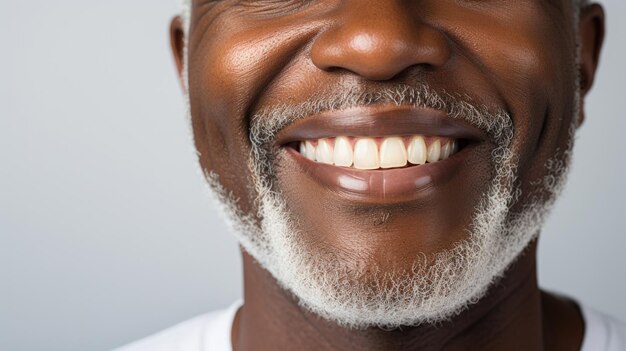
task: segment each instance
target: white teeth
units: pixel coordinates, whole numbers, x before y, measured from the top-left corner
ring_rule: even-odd
[[[407,152],[405,148],[404,142],[401,138],[397,137],[389,137],[385,138],[380,148],[380,168],[389,168],[402,167],[406,166],[407,162]]]
[[[440,160],[444,160],[448,158],[450,156],[452,149],[452,147],[451,142],[449,142],[444,145],[443,145],[441,149]]]
[[[306,141],[305,144],[305,154],[304,152],[305,157],[309,159],[314,161],[315,159],[316,149],[314,145],[309,141]]]
[[[333,146],[325,139],[319,139],[317,144],[316,151],[316,161],[327,164],[333,164]]]
[[[334,164],[338,166],[349,167],[353,164],[353,153],[354,155],[353,149],[348,138],[343,136],[335,138],[334,152],[333,156],[334,160]]]
[[[301,141],[298,148],[300,153],[308,159],[316,162],[344,167],[351,167],[363,170],[398,168],[404,167],[409,163],[415,165],[421,165],[447,159],[458,151],[458,142],[447,138],[441,139],[437,137],[425,137],[421,135],[415,135],[411,137],[401,137],[395,136],[376,139],[369,137],[355,137],[339,136],[335,138],[323,138],[316,141]],[[430,141],[426,145],[426,139]]]
[[[354,151],[354,167],[358,169],[376,169],[380,166],[378,154],[378,148],[375,141],[370,138],[360,138],[356,140]]]
[[[408,161],[413,164],[422,164],[426,163],[427,157],[427,150],[425,142],[423,136],[416,136],[411,139],[408,148]]]
[[[440,157],[441,149],[440,139],[435,139],[428,147],[428,153],[427,160],[430,164],[431,163],[438,161]]]

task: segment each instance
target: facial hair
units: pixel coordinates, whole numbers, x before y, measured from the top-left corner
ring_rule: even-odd
[[[270,107],[256,113],[251,120],[250,138],[252,149],[248,164],[256,194],[256,216],[241,211],[232,195],[222,187],[216,173],[204,172],[220,209],[243,248],[288,291],[294,295],[301,306],[324,318],[350,328],[382,327],[387,328],[440,322],[456,315],[480,299],[536,236],[565,181],[568,168],[571,143],[566,151],[557,153],[546,165],[546,175],[534,190],[537,194],[516,214],[510,210],[522,194],[516,178],[517,157],[512,149],[513,123],[507,111],[476,104],[466,96],[436,92],[426,84],[418,83],[371,90],[357,88],[341,93],[320,94],[296,106],[283,105]],[[487,192],[476,205],[467,238],[427,259],[424,254],[417,254],[410,270],[390,270],[371,264],[367,266],[349,265],[339,254],[319,251],[305,243],[295,214],[290,212],[276,178],[277,151],[272,148],[276,133],[299,119],[324,111],[377,104],[406,105],[445,111],[450,118],[462,119],[486,132],[495,146],[492,154],[493,176]]]

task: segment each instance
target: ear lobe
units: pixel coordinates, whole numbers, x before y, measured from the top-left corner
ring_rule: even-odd
[[[175,62],[180,83],[183,89],[186,89],[184,83],[184,77],[183,73],[184,65],[183,66],[184,59],[185,37],[185,33],[183,20],[180,16],[176,16],[171,20],[169,34],[170,32],[170,44],[171,48],[174,58]]]
[[[578,27],[580,35],[581,54],[580,71],[580,87],[583,98],[587,94],[592,87],[604,39],[605,31],[605,16],[603,8],[598,4],[592,4],[581,9],[579,25]]]

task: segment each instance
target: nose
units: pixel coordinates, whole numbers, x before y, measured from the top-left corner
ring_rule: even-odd
[[[419,66],[427,70],[434,70],[444,65],[449,60],[451,51],[447,38],[443,33],[421,21],[414,7],[407,10],[406,1],[398,0],[376,0],[372,1],[356,0],[346,0],[337,11],[334,24],[317,36],[311,49],[311,59],[318,68],[327,71],[339,69],[347,70],[369,80],[380,81],[392,79],[411,66]]]

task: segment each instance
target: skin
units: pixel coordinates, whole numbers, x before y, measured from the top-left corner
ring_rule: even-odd
[[[532,190],[532,182],[545,174],[544,162],[566,148],[570,123],[574,112],[573,100],[576,75],[572,64],[575,42],[570,0],[482,1],[384,1],[330,0],[308,1],[245,0],[194,1],[189,40],[189,88],[194,136],[201,166],[217,173],[223,186],[235,195],[242,210],[255,214],[255,193],[246,164],[250,149],[249,116],[260,109],[282,103],[299,103],[321,89],[346,89],[356,86],[386,86],[421,78],[436,89],[466,94],[484,105],[506,108],[512,115],[515,129],[513,149],[519,155],[518,176],[525,194]],[[350,350],[503,350],[579,350],[585,328],[576,303],[539,290],[536,277],[536,242],[532,243],[484,298],[449,321],[437,326],[424,325],[391,331],[377,329],[355,330],[343,328],[309,313],[243,250],[245,304],[236,315],[232,336],[234,350],[321,349]],[[400,203],[368,203],[345,197],[306,176],[281,145],[275,145],[278,157],[278,183],[292,212],[300,219],[303,238],[312,249],[339,253],[348,263],[378,263],[382,268],[408,267],[416,253],[434,254],[465,238],[474,207],[491,179],[493,143],[485,140],[477,144],[458,176],[436,186],[428,193]],[[582,39],[581,92],[585,96],[592,85],[604,35],[604,12],[598,4],[583,9],[578,26]],[[179,73],[183,74],[184,31],[180,17],[171,21],[171,42]],[[523,197],[514,210],[526,203]],[[577,124],[585,118],[581,111]]]

